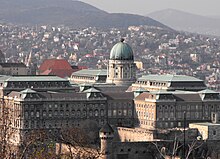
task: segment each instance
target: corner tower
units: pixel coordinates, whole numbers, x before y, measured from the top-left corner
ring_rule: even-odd
[[[100,159],[111,159],[112,157],[112,151],[111,146],[112,148],[112,143],[114,136],[114,131],[112,127],[107,123],[100,129],[99,134],[101,141],[101,154]]]
[[[128,86],[135,82],[136,78],[136,66],[134,62],[134,58],[132,49],[128,44],[124,42],[124,39],[121,39],[121,41],[113,46],[113,47],[110,53],[110,58],[109,63],[107,69],[107,83],[113,83],[117,85],[126,85]]]

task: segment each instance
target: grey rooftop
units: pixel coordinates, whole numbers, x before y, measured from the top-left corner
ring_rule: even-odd
[[[84,70],[80,70],[76,72],[72,73],[72,75],[85,76],[107,76],[107,70],[105,69],[82,69]]]
[[[181,75],[176,75],[166,74],[164,75],[143,75],[142,77],[138,78],[138,81],[151,81],[166,82],[202,82],[204,81],[197,78],[191,76]]]
[[[38,82],[49,81],[47,82],[58,81],[66,82],[69,80],[62,78],[61,78],[57,76],[42,76],[38,75],[40,76],[8,76],[8,78],[4,77],[3,77],[5,81],[8,82]],[[0,81],[1,79],[2,77],[0,77]]]

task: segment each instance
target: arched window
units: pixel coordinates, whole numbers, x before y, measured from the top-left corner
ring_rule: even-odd
[[[89,116],[92,117],[93,115],[93,113],[91,109],[89,112]]]
[[[97,109],[94,111],[94,115],[97,117],[99,114],[99,113]]]
[[[80,110],[77,110],[77,117],[81,116],[80,115]]]
[[[86,110],[83,110],[83,117],[86,117],[87,113],[86,114]]]
[[[75,111],[76,110],[72,109],[72,116],[75,116]]]
[[[104,110],[102,108],[100,112],[101,116],[104,116]]]
[[[25,114],[25,118],[28,118],[28,112],[26,110]]]

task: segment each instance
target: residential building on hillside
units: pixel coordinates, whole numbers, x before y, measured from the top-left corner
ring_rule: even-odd
[[[26,75],[28,74],[28,70],[25,64],[23,63],[0,63],[0,74],[3,75]]]

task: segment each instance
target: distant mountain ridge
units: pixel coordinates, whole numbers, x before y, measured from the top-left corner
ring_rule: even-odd
[[[148,16],[172,28],[178,30],[190,32],[193,32],[201,34],[207,34],[220,36],[220,19],[197,15],[190,13],[173,9],[167,9],[163,10],[151,13],[146,16]]]
[[[131,25],[146,25],[167,28],[166,26],[148,17],[130,14],[115,13],[111,13],[111,14],[92,6],[83,2],[74,0],[0,0],[0,21],[3,21],[12,23],[29,25],[42,24],[60,25],[64,24],[65,25],[69,25],[73,27],[100,27],[104,28],[115,27],[127,27]]]

